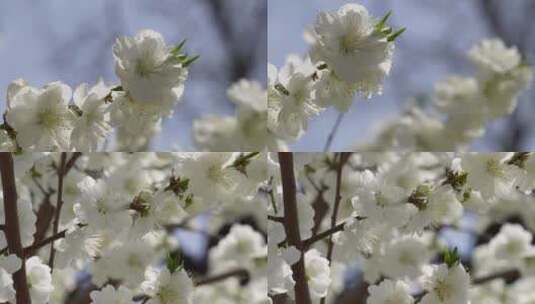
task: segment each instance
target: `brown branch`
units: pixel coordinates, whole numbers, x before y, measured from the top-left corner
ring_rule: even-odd
[[[217,275],[216,275],[198,280],[195,282],[195,286],[199,286],[211,284],[219,282],[225,280],[229,278],[236,277],[240,279],[241,282],[241,280],[245,281],[249,280],[250,276],[249,272],[247,270],[243,269],[238,269],[227,272]]]
[[[334,125],[331,131],[328,136],[326,143],[324,147],[323,152],[327,152],[329,151],[335,136],[338,130],[344,116],[344,112],[340,112],[338,115]]]
[[[16,292],[16,304],[28,304],[32,302],[29,293],[29,289],[26,275],[25,262],[20,234],[20,229],[18,216],[17,199],[17,195],[14,170],[13,165],[13,159],[11,153],[0,153],[0,167],[4,199],[4,205],[5,223],[6,227],[5,234],[7,241],[9,253],[14,254],[21,259],[21,268],[13,274],[14,288]]]
[[[331,217],[331,229],[334,229],[336,225],[339,207],[341,199],[341,195],[342,171],[345,164],[349,158],[350,154],[349,152],[343,152],[339,154],[338,166],[336,170],[336,183],[334,203],[333,210]],[[332,241],[332,234],[329,240],[329,242],[327,255],[327,259],[331,262],[334,245]]]
[[[68,155],[64,152],[61,153],[60,165],[57,171],[58,179],[57,200],[54,219],[53,226],[53,235],[58,234],[60,218],[61,213],[61,209],[63,205],[63,180],[66,173],[66,157]],[[50,266],[52,272],[53,272],[55,255],[54,240],[52,240],[50,248],[50,253],[48,265]],[[71,160],[75,157],[73,156]],[[71,168],[74,163],[71,165]]]
[[[65,237],[66,233],[67,230],[65,229],[51,236],[46,238],[39,241],[35,241],[31,246],[24,248],[24,254],[27,258],[35,254],[37,250],[55,241]]]
[[[51,223],[55,212],[54,213],[55,208],[50,201],[50,195],[45,195],[41,204],[36,214],[37,218],[36,225],[36,231],[34,234],[34,242],[38,242],[45,238],[46,234]]]
[[[285,218],[276,216],[270,215],[267,216],[268,220],[274,221],[272,222],[284,223],[284,219]]]
[[[472,282],[473,285],[477,285],[486,283],[493,280],[501,278],[508,282],[516,281],[521,275],[519,271],[517,270],[507,270],[505,271],[499,272],[481,277],[479,278],[475,278]]]
[[[296,196],[296,189],[295,176],[293,164],[293,153],[282,152],[278,154],[280,167],[283,192],[284,214],[284,222],[288,243],[291,246],[295,246],[301,253],[300,259],[296,263],[292,265],[293,277],[296,283],[294,288],[296,304],[310,304],[311,301],[308,284],[306,278],[306,274],[304,258],[304,248],[300,237],[299,224]]]
[[[319,233],[303,241],[303,246],[307,249],[315,243],[338,232],[343,231],[347,222],[343,222],[325,231]],[[366,218],[364,217],[357,217],[354,219],[358,220],[362,220]]]
[[[346,223],[341,223],[327,230],[317,234],[303,241],[304,248],[308,248],[316,242],[321,240],[327,237],[329,237],[338,232],[343,231]]]
[[[336,171],[336,183],[334,203],[333,210],[331,217],[331,229],[335,229],[336,225],[339,207],[341,199],[341,195],[342,171],[345,165],[351,154],[351,153],[347,152],[339,153],[338,161],[338,165]],[[334,248],[334,243],[332,239],[332,233],[329,237],[327,253],[327,259],[330,263],[332,259],[332,256]],[[325,304],[326,300],[326,297],[323,297],[320,303]]]
[[[79,157],[83,156],[81,152],[74,152],[68,162],[66,163],[65,168],[64,175],[67,175],[68,173],[74,166]]]

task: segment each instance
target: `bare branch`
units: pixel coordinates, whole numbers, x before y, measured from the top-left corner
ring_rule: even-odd
[[[58,233],[59,226],[61,211],[63,204],[63,180],[66,173],[66,151],[61,153],[60,165],[57,171],[58,179],[57,200],[53,225],[53,235],[59,234]],[[54,240],[52,240],[50,248],[50,253],[48,265],[50,266],[52,272],[53,272],[55,255]],[[73,156],[71,160],[75,157]]]
[[[324,147],[323,152],[327,152],[329,151],[335,136],[338,130],[344,116],[344,112],[340,112],[338,115],[334,125],[331,131],[328,136],[326,143]]]
[[[240,279],[240,281],[245,281],[249,280],[250,276],[248,271],[244,269],[237,269],[225,273],[201,279],[195,282],[195,285],[198,286],[206,285],[216,283],[225,280],[229,278],[236,277]]]
[[[293,153],[283,152],[278,153],[280,166],[283,192],[284,214],[284,224],[286,231],[287,238],[289,246],[295,246],[301,253],[299,261],[292,265],[293,277],[296,283],[294,288],[296,303],[303,304],[310,304],[311,301],[308,284],[306,278],[306,273],[304,259],[304,249],[303,244],[300,238],[299,224],[296,196],[296,190],[295,177],[293,163]]]
[[[6,224],[5,234],[8,246],[8,252],[15,255],[21,259],[21,268],[13,274],[14,288],[16,292],[16,304],[27,304],[32,302],[29,294],[29,289],[26,274],[25,263],[25,259],[22,246],[20,232],[17,203],[17,195],[14,170],[13,165],[13,158],[11,153],[0,153],[0,167],[4,199],[5,226]]]

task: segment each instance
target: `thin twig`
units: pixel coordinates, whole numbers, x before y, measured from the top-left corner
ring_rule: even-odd
[[[268,220],[274,221],[272,222],[284,223],[284,219],[285,218],[276,216],[270,215],[267,216]]]
[[[16,292],[16,304],[28,304],[32,302],[29,293],[29,289],[26,274],[25,258],[21,241],[18,210],[17,205],[17,194],[13,162],[13,158],[11,153],[0,153],[0,167],[4,200],[4,207],[5,223],[6,227],[5,232],[5,236],[7,240],[8,248],[9,253],[14,254],[21,259],[21,268],[13,274],[13,285]]]
[[[341,196],[342,172],[343,168],[345,165],[351,154],[351,153],[346,152],[339,153],[338,161],[338,165],[336,171],[336,185],[333,210],[331,217],[331,229],[335,229],[338,215],[339,205],[341,200]],[[327,259],[330,263],[332,259],[332,256],[334,248],[334,243],[332,239],[332,233],[329,237],[327,253]],[[326,301],[326,297],[321,299],[321,304],[324,304]]]
[[[63,205],[63,180],[66,173],[66,152],[61,153],[60,165],[57,171],[58,179],[57,200],[53,225],[53,235],[58,234],[60,218],[61,213],[61,209]],[[52,240],[50,248],[50,253],[49,260],[48,264],[51,269],[51,272],[53,272],[55,255],[54,240]],[[73,156],[71,160],[75,157]]]
[[[340,112],[338,115],[334,125],[331,131],[328,136],[326,143],[324,147],[323,152],[327,152],[329,151],[335,136],[338,130],[343,118],[345,113],[344,112]]]
[[[65,237],[67,230],[65,229],[51,236],[37,242],[34,242],[31,246],[24,248],[24,255],[27,257],[34,255],[36,251],[45,246],[55,241]]]
[[[268,193],[273,210],[275,214],[278,214],[278,210],[274,194],[273,183],[273,177],[271,177],[269,183],[270,188],[268,192]]]
[[[479,278],[475,278],[472,282],[473,285],[477,285],[486,283],[493,280],[501,278],[507,281],[513,281],[519,278],[521,273],[517,270],[507,270],[505,271],[499,272],[481,277]]]
[[[288,243],[291,246],[295,246],[301,253],[300,259],[292,265],[293,277],[295,281],[295,287],[294,287],[296,303],[303,304],[310,304],[311,301],[308,284],[306,278],[306,274],[304,258],[304,248],[300,237],[298,213],[296,198],[296,184],[293,163],[293,154],[281,152],[282,153],[278,153],[280,167],[283,192],[284,214],[284,222]]]
[[[339,154],[338,160],[338,164],[336,172],[336,184],[334,202],[333,211],[331,215],[331,229],[335,228],[337,220],[339,207],[341,199],[342,172],[346,162],[349,159],[350,153],[346,152],[343,152]],[[332,240],[332,234],[329,239],[329,243],[327,255],[327,260],[331,261],[334,244]]]
[[[65,170],[64,175],[67,175],[69,172],[74,166],[79,157],[83,156],[81,152],[74,152],[69,160],[66,164],[65,166]]]
[[[206,285],[216,283],[225,280],[229,278],[236,277],[240,279],[241,280],[247,281],[250,277],[249,273],[247,270],[243,269],[237,269],[228,272],[201,279],[195,282],[195,285],[198,286]]]
[[[343,222],[329,229],[319,233],[305,240],[303,240],[303,247],[308,248],[318,241],[319,241],[336,233],[344,230],[345,226],[348,222]],[[365,219],[364,217],[356,217],[355,220],[360,220]]]

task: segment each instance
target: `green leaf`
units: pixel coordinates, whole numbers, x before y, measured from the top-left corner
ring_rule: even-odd
[[[185,207],[188,208],[193,204],[193,194],[188,194],[186,198],[185,199]]]
[[[391,33],[388,37],[387,35],[387,40],[388,42],[392,42],[396,40],[395,39],[399,36],[404,32],[405,32],[406,28],[404,27],[397,31],[392,34]]]
[[[182,269],[183,267],[183,261],[179,253],[175,253],[171,252],[167,255],[166,262],[166,266],[170,273],[173,273]]]
[[[188,178],[184,178],[171,176],[169,179],[169,185],[163,190],[167,191],[171,191],[175,193],[174,194],[182,198],[182,197],[188,189],[190,180]]]
[[[460,263],[460,257],[458,253],[458,249],[456,246],[453,250],[447,249],[443,252],[443,256],[444,264],[445,262],[448,266],[448,268],[450,268]]]
[[[189,66],[198,59],[200,58],[200,55],[198,55],[185,59],[182,63],[182,64],[184,67],[188,67]]]
[[[383,35],[387,36],[392,33],[393,29],[390,27],[386,27],[380,31]]]
[[[174,55],[179,55],[180,53],[180,52],[185,44],[187,40],[185,39],[183,40],[175,47],[171,50],[171,53]]]
[[[392,13],[391,9],[375,26],[377,31],[380,32],[381,32],[387,21],[391,15]]]

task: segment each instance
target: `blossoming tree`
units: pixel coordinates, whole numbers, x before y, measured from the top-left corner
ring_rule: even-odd
[[[286,64],[279,68],[269,64],[268,71],[268,130],[287,143],[295,142],[307,131],[308,121],[328,108],[333,107],[340,113],[326,141],[324,151],[329,150],[344,113],[348,112],[357,96],[368,99],[383,92],[383,83],[395,62],[393,58],[396,40],[401,38],[405,28],[395,29],[387,24],[392,12],[386,13],[383,18],[377,19],[370,15],[366,8],[358,4],[350,3],[333,12],[321,12],[312,27],[305,32],[305,39],[310,45],[308,53],[303,56],[293,54],[288,56]],[[499,38],[484,40],[472,47],[467,55],[476,68],[475,76],[451,76],[436,84],[431,100],[432,106],[426,108],[413,102],[400,117],[381,122],[381,128],[370,143],[357,145],[352,150],[382,151],[391,149],[417,151],[449,151],[463,149],[476,139],[482,136],[488,123],[496,119],[511,114],[516,107],[518,97],[532,81],[532,68],[524,61],[516,46],[507,47]]]
[[[28,153],[20,154],[0,153],[2,192],[0,248],[0,301],[19,304],[72,303],[110,304],[115,303],[187,304],[200,303],[267,303],[265,267],[267,259],[265,220],[266,157],[258,153],[200,153],[184,154],[162,153],[108,153]]]
[[[120,82],[114,85],[108,85],[101,78],[95,85],[81,84],[74,90],[60,81],[52,82],[41,88],[33,87],[22,79],[14,80],[7,89],[7,107],[0,129],[0,151],[73,151],[86,152],[106,150],[131,151],[144,151],[149,149],[150,139],[161,130],[162,119],[172,116],[183,94],[190,67],[200,56],[188,56],[184,51],[185,41],[173,46],[168,45],[161,34],[151,30],[142,30],[134,37],[119,37],[113,47],[113,56],[115,60],[115,70]],[[262,151],[267,146],[277,150],[281,144],[267,136],[266,125],[267,97],[265,91],[259,83],[242,79],[228,90],[229,99],[236,104],[236,116],[222,117],[205,114],[194,122],[193,138],[198,149],[216,151]],[[112,138],[115,146],[110,148]]]
[[[535,248],[532,244],[535,214],[533,191],[535,184],[535,155],[531,153],[386,153],[338,153],[334,154],[312,153],[282,153],[270,155],[273,191],[268,209],[269,293],[273,303],[359,303],[378,304],[401,303],[465,304],[502,303],[529,303],[532,299]]]

